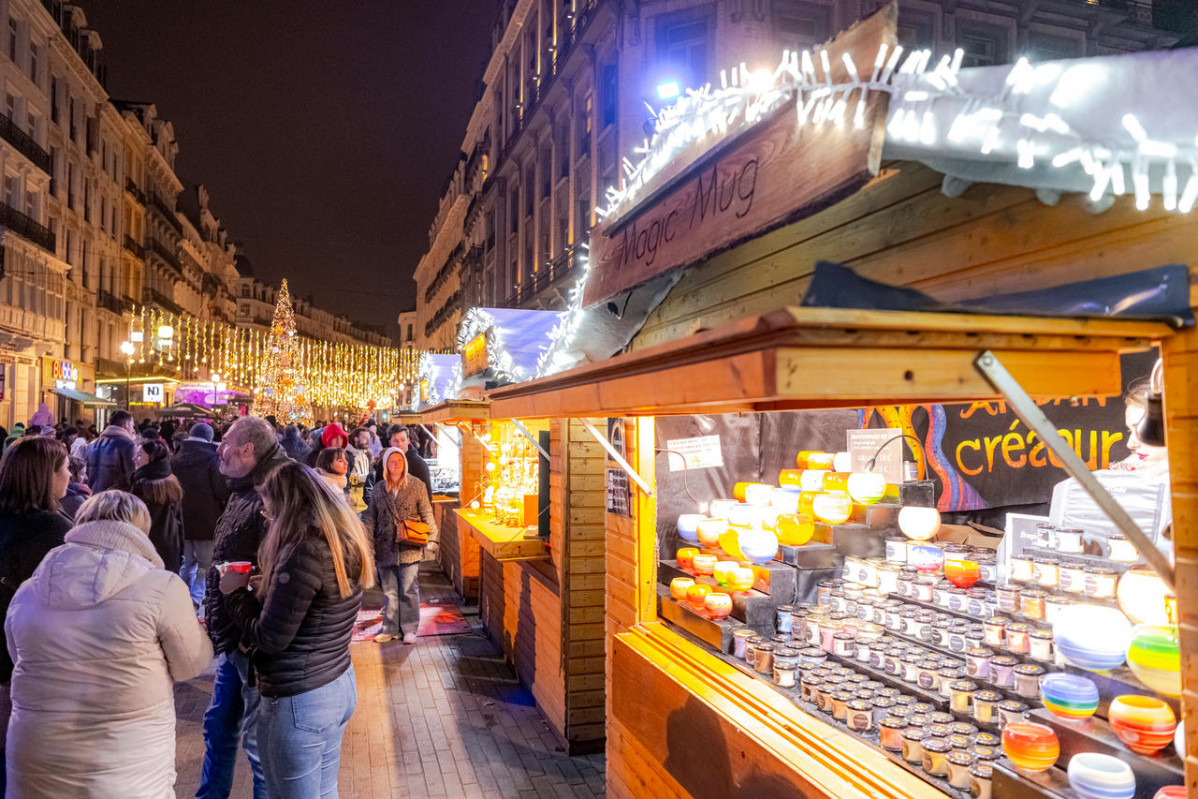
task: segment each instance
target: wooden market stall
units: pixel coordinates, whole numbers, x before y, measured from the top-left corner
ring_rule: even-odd
[[[604,647],[604,504],[603,457],[599,446],[578,421],[521,417],[491,417],[487,401],[447,401],[424,411],[423,421],[456,426],[462,433],[460,506],[448,507],[442,528],[441,565],[463,597],[477,598],[483,625],[532,692],[551,729],[569,752],[584,753],[601,749],[605,732]],[[524,464],[526,475],[538,479],[544,460],[524,431],[548,447],[548,481],[526,486],[506,510],[495,492],[508,482],[513,465]]]

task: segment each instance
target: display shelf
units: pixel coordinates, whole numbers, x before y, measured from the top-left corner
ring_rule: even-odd
[[[950,700],[935,691],[930,691],[904,681],[852,658],[846,658],[828,652],[828,658],[863,674],[886,685],[934,706],[938,710],[949,710]],[[966,717],[960,717],[962,721],[973,721]]]
[[[693,610],[687,604],[676,601],[670,594],[668,588],[664,589],[659,586],[657,593],[658,616],[669,622],[707,646],[715,648],[719,654],[731,651],[734,631],[748,626],[731,617],[721,620],[714,620]],[[772,625],[768,630],[751,628],[761,634],[772,634]]]
[[[1142,755],[1129,750],[1112,730],[1107,721],[1096,716],[1080,721],[1066,721],[1041,708],[1029,713],[1029,720],[1049,726],[1055,731],[1060,743],[1061,754],[1057,762],[1058,767],[1065,768],[1072,756],[1085,752],[1095,752],[1115,757],[1127,763],[1135,772],[1138,787],[1152,787],[1147,795],[1152,796],[1160,787],[1184,783],[1184,766],[1172,743],[1155,756]]]
[[[1121,572],[1143,565],[1142,559],[1134,563],[1116,562],[1106,556],[1087,554],[1062,553],[1055,549],[1025,544],[1022,549],[1022,553],[1058,559],[1063,562],[1067,561],[1097,566],[1103,566],[1115,569]]]
[[[754,629],[765,628],[773,629],[775,622],[775,609],[778,604],[786,604],[790,600],[780,601],[755,589],[744,592],[732,592],[718,584],[712,576],[698,575],[678,567],[676,561],[661,561],[658,568],[659,586],[668,590],[671,580],[677,577],[689,577],[697,583],[711,586],[714,590],[730,594],[733,604],[731,617]]]
[[[1070,786],[1065,771],[1054,767],[1041,772],[1032,772],[1017,768],[1005,757],[995,762],[993,767],[991,796],[997,799],[1078,799]],[[1147,797],[1153,796],[1148,792]]]
[[[811,540],[815,543],[831,545],[844,557],[859,557],[864,558],[885,557],[885,531],[874,528],[862,523],[848,523],[837,525],[829,525],[818,522],[814,526],[814,533]]]
[[[837,551],[835,547],[830,544],[810,542],[802,546],[794,546],[780,545],[776,561],[805,570],[840,570],[843,566],[844,555]]]
[[[548,541],[529,533],[531,528],[518,528],[508,527],[491,520],[481,512],[459,509],[454,511],[466,524],[482,548],[498,561],[540,559],[548,556]]]

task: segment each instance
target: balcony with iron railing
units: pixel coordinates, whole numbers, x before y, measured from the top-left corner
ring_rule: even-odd
[[[126,177],[125,190],[144,207],[146,203],[146,198],[145,194],[130,177]]]
[[[52,254],[56,254],[56,237],[53,231],[39,223],[31,217],[4,203],[0,203],[0,227],[6,228],[29,240]]]
[[[105,290],[100,290],[97,294],[97,307],[111,312],[119,316],[123,314],[128,309],[124,300]]]
[[[149,246],[149,251],[157,255],[162,259],[176,271],[181,271],[181,266],[178,258],[175,252],[155,239],[151,239]]]
[[[141,260],[145,260],[146,250],[144,246],[137,243],[130,235],[126,234],[123,241],[123,247],[131,253]]]
[[[149,203],[147,207],[155,209],[178,233],[182,234],[182,226],[176,215],[175,209],[153,191],[148,194]]]
[[[44,149],[24,130],[6,116],[0,114],[0,136],[30,160],[40,169],[47,174],[51,174],[51,155]]]
[[[146,286],[143,290],[143,303],[147,305],[155,305],[161,309],[177,314],[182,312],[181,307],[174,302],[173,299],[167,296],[158,290],[150,286]]]
[[[557,286],[576,273],[579,260],[579,251],[572,246],[564,249],[560,255],[546,263],[542,268],[522,282],[505,301],[506,307],[520,307],[529,303],[549,289]]]

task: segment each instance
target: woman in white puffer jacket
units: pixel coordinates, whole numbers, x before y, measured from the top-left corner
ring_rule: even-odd
[[[6,642],[15,665],[7,746],[8,797],[121,797],[125,799],[166,799],[174,796],[176,740],[173,683],[197,676],[213,659],[211,644],[197,621],[187,586],[177,575],[165,570],[147,534],[151,521],[145,505],[131,494],[110,490],[91,497],[80,508],[65,544],[50,551],[30,579],[21,585],[11,603],[5,623]]]

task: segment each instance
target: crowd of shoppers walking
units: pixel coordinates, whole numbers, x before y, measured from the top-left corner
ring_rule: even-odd
[[[340,424],[279,428],[273,420],[245,417],[219,429],[205,422],[136,425],[128,411],[114,411],[103,430],[53,422],[47,410],[9,434],[0,427],[0,611],[5,611],[6,648],[0,655],[0,728],[7,797],[170,797],[175,783],[173,682],[194,678],[216,662],[212,699],[203,721],[205,749],[198,797],[229,797],[238,750],[246,751],[256,797],[335,797],[342,735],[358,701],[349,647],[364,590],[379,581],[384,590],[384,626],[376,641],[416,643],[419,620],[418,568],[438,551],[428,466],[405,426],[378,429],[372,421],[347,431]]]

